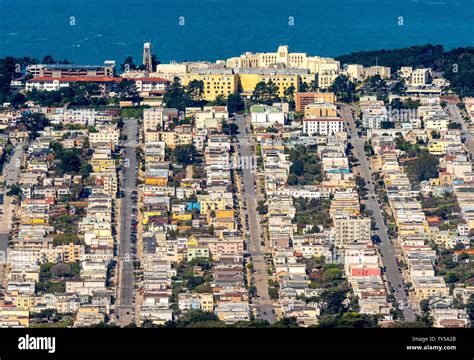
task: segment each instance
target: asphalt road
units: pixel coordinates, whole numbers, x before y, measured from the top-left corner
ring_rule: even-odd
[[[395,290],[393,294],[398,303],[408,303],[408,297],[405,293],[405,287],[396,259],[396,252],[394,246],[392,245],[388,236],[388,230],[384,223],[381,207],[378,202],[372,181],[372,175],[364,150],[364,140],[358,136],[350,106],[341,106],[341,115],[345,122],[349,122],[348,132],[351,137],[351,143],[354,147],[353,152],[354,156],[358,159],[359,165],[357,169],[366,182],[368,191],[368,200],[365,201],[367,209],[372,210],[376,225],[377,230],[373,231],[373,235],[379,235],[381,242],[378,246],[379,251],[382,257],[381,259],[386,269],[386,276],[389,283]],[[412,309],[405,307],[402,311],[406,321],[415,321],[416,317]]]
[[[474,159],[474,137],[468,130],[466,122],[461,115],[460,111],[457,106],[457,105],[452,104],[448,104],[447,107],[452,120],[457,123],[461,124],[462,128],[462,135],[465,139],[465,144],[468,152],[469,152],[471,159]]]
[[[245,166],[242,170],[242,195],[246,202],[250,235],[249,250],[252,259],[254,271],[253,274],[254,281],[257,291],[257,298],[253,300],[256,305],[259,317],[271,323],[276,322],[273,305],[268,293],[268,279],[267,266],[265,261],[264,254],[261,249],[261,230],[256,210],[257,202],[257,195],[254,186],[256,179],[256,172],[251,170],[249,166]],[[251,137],[245,130],[245,118],[241,115],[236,115],[236,121],[239,128],[238,140],[240,145],[239,156],[243,159],[253,159],[254,155],[250,141]],[[248,160],[242,163],[249,164]],[[253,167],[256,169],[256,162]]]
[[[119,279],[118,300],[116,306],[117,312],[119,316],[117,323],[122,326],[129,324],[134,320],[134,271],[131,251],[132,245],[131,241],[132,201],[131,197],[132,191],[137,189],[137,171],[136,169],[137,163],[135,150],[138,145],[137,138],[138,125],[137,120],[127,119],[122,130],[122,134],[126,135],[127,139],[124,145],[125,153],[123,156],[125,162],[123,168],[123,176],[120,185],[120,190],[124,192],[124,196],[121,200],[119,245],[118,249]]]
[[[20,161],[24,154],[23,147],[25,144],[21,143],[16,145],[13,153],[8,163],[3,167],[3,173],[5,182],[4,197],[4,204],[2,205],[3,213],[0,217],[0,251],[5,252],[8,246],[9,233],[11,228],[12,218],[12,197],[7,197],[5,192],[9,191],[7,187],[18,183],[21,170],[20,167]]]

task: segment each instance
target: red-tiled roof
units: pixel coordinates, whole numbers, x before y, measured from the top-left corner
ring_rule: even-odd
[[[123,80],[122,78],[118,77],[63,77],[59,78],[45,77],[36,77],[27,81],[30,82],[36,82],[40,81],[49,82],[55,81],[62,82],[119,82]]]
[[[136,81],[149,82],[164,82],[169,83],[170,81],[166,79],[162,78],[134,78],[130,80],[132,80]]]
[[[455,250],[454,253],[457,254],[465,253],[467,254],[474,255],[474,249],[465,249],[461,250]]]

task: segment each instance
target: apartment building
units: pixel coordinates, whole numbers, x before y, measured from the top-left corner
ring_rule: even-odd
[[[344,128],[344,123],[342,119],[337,117],[326,117],[322,118],[307,118],[303,119],[303,133],[311,135],[317,134],[320,135],[334,135],[335,133],[342,132]]]

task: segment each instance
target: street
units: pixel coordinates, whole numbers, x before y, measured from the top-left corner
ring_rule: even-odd
[[[124,146],[125,152],[124,157],[123,175],[121,184],[119,185],[125,197],[121,198],[120,219],[120,228],[118,254],[118,261],[119,281],[117,302],[116,307],[119,318],[117,322],[119,325],[124,326],[131,323],[134,317],[134,276],[133,257],[130,250],[132,246],[131,241],[132,201],[131,197],[132,193],[137,187],[136,181],[137,177],[137,165],[136,154],[138,125],[137,120],[131,119],[127,119],[122,130],[122,134],[127,136]]]
[[[350,106],[341,105],[341,116],[345,122],[349,123],[348,133],[351,137],[351,143],[353,146],[353,152],[359,163],[358,170],[361,177],[365,180],[368,191],[368,198],[366,201],[366,208],[373,211],[373,216],[375,219],[375,223],[377,230],[373,231],[373,235],[378,235],[381,241],[378,247],[383,265],[386,267],[386,274],[389,285],[395,289],[393,294],[398,303],[408,303],[408,297],[405,293],[405,287],[396,259],[397,257],[395,249],[391,243],[388,234],[388,230],[384,223],[381,206],[379,205],[372,180],[372,173],[368,163],[364,149],[364,140],[358,136],[357,131]],[[412,309],[404,307],[403,313],[406,321],[415,321],[416,317]]]
[[[242,191],[242,195],[247,206],[247,211],[250,236],[249,249],[253,264],[253,272],[254,284],[257,290],[257,297],[253,300],[257,307],[259,316],[270,323],[274,323],[276,319],[273,309],[273,304],[268,292],[269,289],[267,267],[263,253],[261,249],[261,231],[256,209],[257,203],[257,195],[254,186],[256,182],[256,163],[250,166],[252,162],[249,160],[254,158],[254,154],[250,140],[250,136],[246,131],[245,117],[242,115],[237,115],[236,120],[239,130],[238,139],[240,146],[239,157],[246,160],[241,162],[245,165],[242,168],[242,180],[243,184]]]
[[[457,123],[461,124],[462,130],[462,135],[465,139],[465,144],[468,151],[472,160],[474,157],[474,138],[468,130],[466,122],[461,115],[460,111],[457,106],[458,105],[452,104],[447,104],[447,108],[452,120]]]
[[[11,157],[8,163],[4,165],[3,171],[5,183],[4,194],[3,214],[0,215],[0,251],[6,252],[8,245],[9,233],[11,228],[12,218],[12,197],[7,197],[5,192],[8,192],[8,187],[18,183],[20,174],[20,163],[24,153],[23,149],[24,143],[17,144]]]

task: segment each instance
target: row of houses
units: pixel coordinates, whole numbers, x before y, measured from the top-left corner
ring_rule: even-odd
[[[185,117],[189,122],[170,128],[169,123],[171,119],[164,119],[165,109],[156,108],[144,112],[144,164],[143,183],[140,188],[140,200],[143,205],[143,217],[140,225],[143,230],[142,250],[141,255],[144,276],[141,287],[140,321],[149,320],[159,323],[175,319],[190,310],[214,312],[218,318],[227,323],[251,319],[243,263],[243,238],[237,226],[234,196],[231,189],[233,182],[231,172],[235,160],[231,152],[231,140],[229,136],[221,133],[222,122],[228,121],[228,113],[226,107],[206,107],[202,108],[186,108]],[[171,297],[171,289],[184,280],[178,269],[190,265],[194,277],[204,277],[209,280],[204,284],[206,288],[198,292],[188,284],[175,297]],[[196,156],[202,159],[199,166],[174,163],[172,153],[190,145],[196,150]],[[150,283],[157,280],[156,273],[148,267],[159,263],[168,270],[160,272],[160,295]],[[173,184],[168,183],[173,178]]]
[[[5,292],[0,308],[1,326],[29,326],[30,319],[45,310],[51,310],[61,315],[68,315],[75,326],[86,326],[103,322],[110,313],[113,301],[113,292],[107,284],[110,260],[114,257],[114,241],[112,230],[113,204],[117,190],[117,183],[114,151],[118,145],[118,130],[111,120],[94,128],[95,138],[82,124],[77,130],[46,128],[27,146],[24,156],[17,165],[21,168],[18,183],[20,189],[19,204],[15,209],[11,234],[12,242],[8,250]],[[73,169],[65,168],[65,153],[76,156],[87,171],[81,173],[75,164]]]
[[[459,224],[455,230],[442,230],[434,217],[426,217],[418,198],[420,196],[429,196],[442,197],[456,188],[456,184],[463,183],[472,171],[472,165],[462,147],[450,148],[441,154],[439,177],[422,182],[419,186],[415,186],[408,177],[403,164],[405,154],[390,143],[394,144],[397,137],[401,135],[408,141],[409,132],[396,134],[390,131],[382,133],[374,131],[370,131],[371,142],[374,146],[376,169],[380,171],[388,204],[398,236],[397,241],[400,247],[399,262],[405,265],[402,273],[410,289],[409,294],[411,302],[417,306],[423,301],[428,301],[431,316],[436,327],[466,327],[469,323],[465,310],[454,308],[452,304],[453,295],[443,277],[437,274],[436,267],[439,255],[433,247],[433,243],[446,249],[453,248],[459,245],[470,247],[469,233],[465,220]],[[438,129],[443,137],[448,135],[448,128]],[[428,106],[421,110],[424,112],[425,120],[430,117],[427,113]],[[432,128],[423,128],[427,139]],[[441,112],[441,107],[433,106],[433,112]]]

